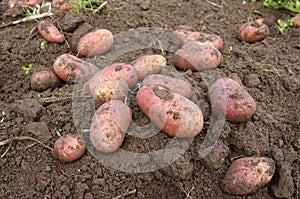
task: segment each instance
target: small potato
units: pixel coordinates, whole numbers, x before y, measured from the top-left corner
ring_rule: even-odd
[[[160,73],[161,69],[164,67],[166,67],[166,60],[163,56],[159,55],[145,55],[135,60],[131,65],[134,66],[137,71],[137,76],[138,80],[142,80],[143,79],[150,74],[155,74]]]
[[[95,113],[92,122],[90,130],[90,139],[94,147],[98,150],[105,153],[109,153],[114,151],[118,149],[122,144],[124,140],[126,133],[131,122],[132,114],[130,109],[127,105],[120,101],[116,100],[112,100],[105,103],[100,106]]]
[[[112,79],[114,80],[109,80],[105,81],[98,85],[96,87],[94,91],[94,99],[96,107],[98,107],[104,103],[109,101],[112,100],[119,100],[124,101],[127,96],[130,89],[129,88],[127,82],[123,79]]]
[[[263,25],[263,20],[261,17],[259,20],[258,18],[255,22],[251,22],[243,24],[240,28],[238,34],[238,38],[243,41],[245,41],[249,43],[252,43],[260,41],[266,38],[269,34],[269,29],[264,23]]]
[[[175,137],[193,137],[200,133],[202,129],[203,125],[203,116],[201,111],[198,106],[188,99],[176,93],[174,93],[169,89],[161,85],[144,85],[138,92],[136,97],[138,105],[145,114],[153,123],[156,126],[170,136]]]
[[[145,78],[142,83],[142,86],[147,85],[162,85],[170,89],[172,92],[177,93],[189,99],[192,97],[192,92],[191,85],[187,82],[183,80],[159,74],[152,74],[154,75],[150,75]]]
[[[231,194],[238,195],[244,195],[255,192],[255,191],[268,183],[271,179],[275,171],[275,162],[273,159],[265,157],[247,157],[236,160],[232,163],[227,171],[223,180],[224,187],[224,191]]]
[[[75,82],[77,77],[79,81],[90,77],[98,72],[99,70],[96,66],[75,56],[68,54],[63,54],[56,58],[54,62],[53,67],[54,71],[60,79],[64,80],[68,83],[74,83],[74,80]]]
[[[96,29],[98,30],[88,33],[82,37],[80,39],[77,45],[77,50],[79,55],[84,56],[90,56],[99,55],[105,53],[112,47],[113,43],[113,35],[109,30],[105,29]]]
[[[33,74],[32,74],[30,82],[31,84],[31,88],[39,92],[42,92],[49,89],[53,89],[59,86],[60,82],[60,81],[56,75],[53,72],[49,71],[41,71]]]
[[[202,71],[211,69],[215,68],[221,63],[222,57],[222,56],[218,49],[213,46],[209,44],[195,41],[191,41],[182,46],[182,48],[176,51],[173,58],[174,60],[175,65],[183,69],[190,69],[194,71]]]
[[[292,18],[292,22],[294,26],[299,28],[300,26],[300,14],[296,15],[296,16]]]
[[[60,10],[65,10],[67,11],[72,9],[72,7],[67,3],[69,3],[73,0],[52,0],[51,5],[53,8],[56,8]]]
[[[8,3],[8,8],[11,8],[16,5],[33,5],[38,4],[38,5],[42,4],[42,1],[44,0],[9,0]]]
[[[216,116],[220,116],[224,115],[227,120],[234,122],[240,122],[248,120],[252,117],[256,110],[256,104],[254,100],[250,94],[238,83],[231,79],[227,78],[219,78],[209,89],[208,95],[211,105],[212,111]]]
[[[38,23],[38,30],[41,36],[45,39],[50,42],[59,43],[65,42],[64,41],[64,37],[62,33],[58,30],[56,26],[49,21],[43,20]]]
[[[56,140],[56,141],[54,145],[54,157],[58,158],[61,162],[71,162],[76,160],[80,158],[85,152],[85,146],[80,139],[78,135],[65,135]]]

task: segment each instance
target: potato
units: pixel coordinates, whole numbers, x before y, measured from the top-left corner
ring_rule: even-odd
[[[245,41],[249,43],[252,43],[260,41],[266,38],[269,34],[269,29],[264,23],[263,25],[263,20],[264,19],[260,18],[256,20],[256,21],[243,24],[240,28],[238,32],[238,38],[243,41]]]
[[[176,93],[174,93],[169,89],[161,85],[144,85],[138,92],[136,97],[138,105],[145,114],[153,123],[156,126],[170,136],[175,137],[193,137],[200,133],[202,129],[203,125],[203,116],[201,111],[198,106],[188,99]]]
[[[129,126],[131,122],[132,115],[131,110],[127,105],[120,101],[116,100],[112,100],[105,103],[100,106],[95,113],[91,124],[90,133],[90,139],[94,147],[98,150],[105,153],[109,153],[114,151],[118,149],[122,144]]]
[[[68,83],[74,83],[74,80],[75,82],[77,77],[79,81],[90,77],[98,72],[99,70],[96,66],[75,56],[68,54],[63,54],[56,58],[54,62],[53,67],[54,71],[60,79],[64,80]]]
[[[271,179],[275,171],[275,162],[273,159],[265,157],[245,157],[234,161],[230,166],[225,175],[224,180],[223,178],[224,190],[225,192],[236,195],[244,195],[255,192],[258,189],[268,183]]]
[[[300,26],[300,14],[297,15],[292,18],[292,22],[294,26],[299,28]]]
[[[64,37],[62,33],[58,30],[56,26],[49,21],[43,20],[38,23],[38,30],[41,36],[45,39],[50,42],[59,43],[65,42],[64,41]]]
[[[73,0],[52,0],[51,5],[53,8],[56,8],[60,10],[70,10],[73,8],[67,3],[69,3]]]
[[[162,85],[170,89],[172,92],[177,93],[187,98],[191,98],[192,96],[192,92],[191,85],[187,82],[183,80],[159,74],[152,74],[154,75],[150,75],[145,78],[142,83],[142,86],[147,85]]]
[[[161,69],[166,66],[166,60],[163,56],[159,55],[145,55],[141,57],[132,62],[132,64],[130,65],[134,66],[137,71],[137,76],[138,80],[140,80],[144,79],[147,75],[151,74],[155,74],[160,73]]]
[[[125,100],[127,96],[130,89],[129,88],[127,83],[124,79],[120,78],[121,79],[117,79],[109,80],[105,81],[98,85],[96,87],[94,91],[94,98],[96,107],[98,107],[104,103],[109,101],[112,100],[121,100],[121,101]]]
[[[183,29],[180,29],[176,30],[173,32],[171,38],[172,36],[171,40],[173,44],[179,47],[180,47],[185,44],[185,40],[188,34],[192,33],[192,31],[187,30]]]
[[[42,4],[42,0],[9,0],[8,3],[8,8],[11,8],[15,6],[16,5],[33,5],[38,4],[38,5]]]
[[[53,89],[59,86],[60,82],[60,81],[56,75],[53,72],[49,71],[41,71],[33,74],[32,75],[30,80],[31,86],[31,88],[39,92],[42,92],[49,89]]]
[[[80,158],[85,152],[85,146],[81,140],[80,139],[78,135],[65,135],[56,140],[56,141],[54,145],[54,157],[58,158],[61,162],[71,162]]]
[[[194,71],[202,71],[211,69],[215,68],[221,63],[222,57],[222,56],[218,49],[209,44],[195,41],[191,41],[182,46],[182,48],[176,51],[173,58],[176,66],[183,69],[190,69]]]
[[[79,55],[86,56],[90,56],[99,55],[105,53],[112,47],[113,43],[113,35],[109,30],[105,29],[97,29],[96,31],[90,32],[85,35],[81,37],[77,45],[77,50]]]
[[[240,122],[248,120],[252,117],[256,110],[256,104],[254,100],[250,94],[238,83],[231,79],[227,78],[219,78],[209,89],[208,96],[210,101],[213,114],[217,116],[221,116],[225,114],[225,118],[230,121],[235,122]]]

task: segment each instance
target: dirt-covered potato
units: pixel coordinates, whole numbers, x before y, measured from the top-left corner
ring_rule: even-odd
[[[68,83],[73,83],[78,77],[77,81],[78,80],[88,79],[99,71],[98,67],[94,65],[75,56],[68,54],[63,54],[56,58],[54,62],[53,67],[54,71],[59,78],[67,82]]]
[[[155,55],[145,55],[141,57],[140,57],[134,61],[133,61],[131,65],[133,65],[137,71],[137,74],[138,80],[142,80],[143,79],[147,76],[151,74],[155,74],[160,73],[161,69],[166,66],[166,60],[163,56],[154,54]]]
[[[40,34],[43,38],[49,42],[60,43],[64,42],[64,37],[63,35],[53,23],[47,20],[43,20],[38,23],[38,30]]]
[[[25,5],[37,5],[35,4],[39,5],[42,4],[42,0],[9,0],[8,3],[8,8],[11,8],[17,5],[22,5],[20,6]]]
[[[53,72],[49,71],[41,71],[33,74],[32,75],[30,80],[31,86],[32,89],[37,91],[40,92],[50,89],[53,89],[59,86],[60,82],[60,81],[57,76]]]
[[[292,18],[292,22],[294,26],[299,28],[300,26],[300,14],[297,15]]]
[[[224,191],[231,194],[238,195],[244,195],[255,192],[255,191],[268,183],[271,179],[275,171],[275,162],[273,159],[265,157],[245,157],[234,161],[230,166],[225,175],[224,180],[223,178]]]
[[[65,135],[56,140],[56,141],[54,145],[54,152],[53,150],[54,157],[58,158],[61,162],[71,162],[80,158],[85,152],[85,146],[81,140],[80,139],[78,135]]]
[[[202,129],[203,125],[203,116],[201,111],[198,106],[188,99],[176,93],[174,93],[166,87],[161,85],[144,85],[138,92],[136,97],[138,105],[145,114],[153,123],[153,124],[166,133],[170,136],[175,137],[193,137],[200,133]]]
[[[252,97],[240,84],[233,80],[229,78],[219,78],[209,89],[208,95],[211,105],[212,113],[216,115],[216,116],[220,116],[224,115],[227,120],[234,122],[240,122],[248,120],[252,117],[256,110],[256,103]]]
[[[177,93],[187,98],[191,98],[192,96],[192,90],[191,85],[187,82],[183,80],[176,78],[171,77],[159,74],[152,74],[154,75],[150,75],[145,78],[142,83],[142,86],[147,85],[162,85],[168,88],[173,92]]]
[[[124,101],[128,94],[128,93],[130,90],[127,83],[124,79],[120,78],[122,79],[118,79],[108,80],[103,82],[96,86],[95,90],[94,91],[94,95],[95,106],[98,107],[102,104],[111,100],[119,100]]]
[[[53,8],[56,8],[60,10],[70,10],[73,8],[68,4],[74,0],[52,0],[51,5]]]
[[[205,43],[201,42],[194,41],[190,41],[184,45],[180,49],[175,52],[173,59],[176,66],[183,69],[190,69],[194,71],[202,71],[211,69],[215,68],[221,63],[222,57],[222,56],[218,49],[211,45],[206,42]]]
[[[114,151],[118,149],[122,144],[129,126],[131,122],[132,115],[131,110],[127,105],[120,101],[116,100],[112,100],[105,103],[100,106],[95,113],[92,122],[90,130],[90,139],[94,147],[98,150],[105,153],[109,153]]]
[[[90,56],[99,55],[105,53],[112,47],[113,43],[113,35],[109,30],[105,29],[97,29],[96,31],[90,32],[85,35],[81,37],[77,45],[77,50],[79,55],[86,56]]]
[[[266,38],[269,34],[269,27],[264,24],[263,23],[264,19],[260,18],[256,20],[256,21],[243,24],[240,28],[238,32],[238,38],[243,41],[245,41],[251,43],[257,42],[262,40]]]

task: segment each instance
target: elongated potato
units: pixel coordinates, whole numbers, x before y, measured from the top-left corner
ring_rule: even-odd
[[[60,79],[64,80],[68,83],[73,83],[78,77],[78,80],[88,79],[99,71],[98,67],[88,62],[69,54],[63,54],[56,58],[54,62],[53,67],[54,71]]]
[[[243,41],[245,41],[251,43],[257,42],[262,40],[266,38],[269,34],[269,28],[264,24],[263,23],[263,19],[261,18],[253,22],[246,23],[241,26],[238,32],[238,38]]]
[[[77,50],[79,55],[86,56],[91,56],[98,55],[102,54],[106,52],[112,47],[113,43],[113,35],[109,30],[105,29],[98,29],[96,30],[88,33],[82,37],[80,39],[77,45]]]
[[[252,117],[256,110],[256,104],[254,100],[250,94],[238,83],[231,79],[227,78],[219,78],[209,89],[208,96],[210,101],[213,114],[220,116],[224,115],[227,120],[234,122],[240,122],[248,120]]]
[[[60,81],[56,75],[53,72],[49,71],[42,71],[32,74],[30,82],[31,84],[31,88],[39,92],[45,91],[45,90],[49,89],[53,89],[59,86],[60,82]]]
[[[137,76],[138,80],[142,80],[143,79],[147,76],[151,74],[155,74],[160,73],[161,69],[166,66],[166,60],[163,56],[159,55],[145,55],[141,57],[132,62],[132,64],[130,65],[134,66],[137,71]]]
[[[234,161],[230,166],[225,175],[224,180],[223,178],[224,190],[225,192],[236,195],[244,195],[255,192],[258,189],[268,183],[271,179],[275,171],[275,162],[273,159],[265,157],[245,157]]]
[[[170,136],[175,137],[193,137],[200,133],[202,129],[203,125],[203,116],[201,111],[198,106],[188,99],[176,93],[171,92],[171,90],[161,85],[144,85],[138,92],[136,97],[138,105],[148,118],[160,129],[166,133]]]
[[[177,93],[187,98],[191,98],[192,96],[192,92],[191,85],[187,82],[183,80],[159,74],[152,74],[154,75],[150,75],[145,78],[142,83],[142,86],[147,85],[162,85],[170,89],[172,92]]]
[[[191,41],[182,46],[182,48],[176,51],[173,58],[176,66],[183,69],[190,69],[194,71],[202,71],[211,69],[215,68],[221,63],[222,57],[221,53],[218,50],[218,49],[213,46],[209,44],[195,41]]]
[[[95,90],[94,91],[94,95],[95,106],[98,107],[104,103],[109,101],[112,100],[119,100],[123,101],[127,97],[128,93],[130,90],[127,83],[124,79],[120,78],[121,79],[117,79],[109,80],[105,81],[96,86]]]
[[[45,39],[50,42],[59,43],[65,42],[64,41],[64,37],[63,35],[53,23],[49,21],[43,20],[38,23],[38,30],[41,36]]]
[[[101,105],[97,110],[93,118],[90,130],[90,139],[94,147],[98,150],[105,153],[109,153],[114,151],[118,149],[122,144],[129,126],[131,122],[132,114],[130,109],[127,105],[120,101],[116,100],[112,100]]]

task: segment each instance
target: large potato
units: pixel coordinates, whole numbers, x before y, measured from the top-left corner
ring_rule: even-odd
[[[256,111],[256,104],[254,100],[250,94],[238,83],[231,79],[227,78],[219,78],[209,89],[208,96],[210,101],[213,114],[219,116],[224,115],[227,120],[234,122],[239,122],[249,120]]]
[[[246,23],[241,26],[238,32],[238,38],[243,41],[245,41],[251,43],[257,42],[262,40],[266,38],[269,34],[269,28],[264,24],[263,23],[263,19],[261,18],[253,22]]]
[[[90,130],[90,139],[94,147],[98,150],[102,152],[107,153],[112,152],[118,149],[122,144],[129,126],[131,122],[132,114],[130,109],[127,105],[120,101],[116,100],[112,100],[101,105],[97,110],[93,118]]]
[[[211,45],[206,43],[194,41],[191,41],[183,45],[181,49],[177,50],[174,55],[174,62],[177,67],[184,69],[190,69],[194,71],[202,71],[215,68],[221,63],[222,57],[222,56],[218,49]]]
[[[159,74],[152,74],[154,75],[150,75],[145,78],[142,83],[142,86],[147,85],[162,85],[168,88],[173,92],[177,93],[187,98],[191,98],[192,96],[192,92],[191,85],[187,82],[183,80]]]
[[[53,72],[49,71],[42,71],[32,74],[30,81],[31,85],[31,88],[39,92],[40,92],[44,91],[48,89],[53,89],[59,86],[60,82],[60,81],[56,75]]]
[[[43,20],[38,23],[38,30],[41,36],[46,40],[50,42],[59,43],[60,43],[64,42],[64,37],[63,35],[58,29],[52,22],[45,20]]]
[[[113,35],[109,30],[105,29],[98,29],[94,31],[89,33],[88,33],[82,37],[80,39],[77,45],[77,50],[79,55],[86,56],[90,56],[99,55],[105,53],[112,47],[113,43]]]
[[[163,56],[159,55],[145,55],[141,57],[132,62],[132,64],[135,68],[137,71],[137,76],[138,80],[142,80],[143,79],[147,76],[151,74],[155,74],[160,73],[161,69],[166,66],[166,60]]]
[[[244,195],[255,192],[258,189],[268,183],[271,179],[275,171],[275,163],[273,159],[265,157],[245,157],[234,161],[230,166],[226,173],[223,181],[224,187],[224,191],[231,194],[240,195]]]
[[[81,80],[86,79],[97,73],[99,71],[98,67],[94,65],[75,56],[68,54],[63,54],[56,58],[54,62],[53,67],[54,71],[60,79],[64,80],[68,83],[73,83],[76,79]]]
[[[174,93],[169,89],[161,85],[144,85],[138,92],[136,97],[138,105],[145,114],[155,125],[166,133],[170,136],[175,137],[193,137],[200,133],[202,129],[203,125],[203,116],[201,111],[198,106],[188,99],[176,93]]]

